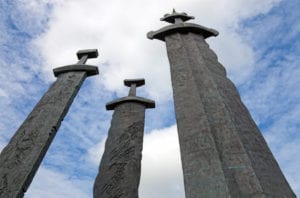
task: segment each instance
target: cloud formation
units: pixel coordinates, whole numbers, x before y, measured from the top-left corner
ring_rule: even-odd
[[[151,96],[160,100],[166,100],[171,97],[171,91],[170,78],[167,59],[164,47],[164,43],[157,41],[151,41],[146,38],[146,33],[151,30],[159,28],[167,24],[159,22],[159,18],[165,13],[172,10],[169,8],[175,7],[195,15],[196,19],[194,22],[202,21],[210,27],[218,29],[221,33],[220,38],[210,40],[215,40],[213,45],[219,55],[220,59],[226,66],[231,74],[238,82],[242,82],[251,73],[253,65],[253,55],[250,47],[243,43],[236,31],[239,21],[247,17],[266,12],[278,1],[272,0],[268,0],[261,3],[257,1],[229,1],[203,1],[199,3],[192,1],[160,1],[156,0],[152,1],[135,1],[131,3],[117,1],[101,2],[94,0],[89,0],[84,2],[70,1],[66,1],[63,3],[57,3],[55,8],[52,13],[48,30],[37,39],[36,43],[40,50],[47,64],[44,70],[48,72],[52,70],[53,65],[62,65],[67,63],[74,58],[74,53],[77,49],[92,48],[96,45],[100,50],[100,70],[102,73],[101,81],[108,90],[115,91],[119,94],[122,93],[122,84],[115,79],[122,79],[140,76],[145,77],[149,83],[147,91]],[[239,53],[239,56],[232,59],[230,55]],[[61,56],[56,56],[59,50]],[[148,9],[140,9],[146,7]]]

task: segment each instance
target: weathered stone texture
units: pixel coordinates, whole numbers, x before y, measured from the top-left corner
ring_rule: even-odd
[[[94,198],[138,198],[138,188],[140,179],[143,139],[145,112],[145,105],[141,103],[133,102],[120,103],[115,107],[110,129],[109,130],[104,152],[99,169],[99,172],[94,185]]]
[[[69,72],[60,74],[57,79],[26,119],[12,138],[10,142],[3,150],[0,156],[0,198],[21,198],[30,184],[43,158],[59,127],[70,106],[82,83],[86,77],[86,72],[77,72]]]
[[[213,198],[230,197],[240,198],[255,197],[295,197],[265,141],[239,96],[237,89],[227,77],[224,67],[218,62],[216,54],[211,50],[202,35],[193,33],[176,33],[165,36],[168,56],[170,63],[175,106],[185,185],[186,198],[209,197]]]

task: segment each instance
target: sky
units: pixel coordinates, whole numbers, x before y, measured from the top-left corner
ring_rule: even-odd
[[[128,1],[114,0],[71,0],[0,0],[0,150],[7,144],[14,133],[55,79],[51,69],[77,62],[76,51],[83,49],[98,48],[99,58],[88,60],[88,64],[98,66],[100,74],[86,79],[74,101],[24,198],[85,198],[92,197],[93,184],[104,147],[113,111],[105,111],[105,104],[119,97],[127,96],[128,88],[123,85],[123,80],[130,78],[145,78],[146,86],[137,89],[137,95],[155,100],[156,108],[147,110],[146,117],[141,179],[139,193],[141,198],[184,198],[184,191],[179,149],[173,103],[169,66],[164,42],[146,39],[146,32],[160,28],[168,24],[159,20],[164,14],[170,13],[174,7],[179,12],[184,12],[196,17],[192,22],[216,29],[220,32],[219,36],[206,39],[210,46],[217,54],[220,62],[225,66],[229,77],[236,85],[244,102],[261,131],[288,181],[296,194],[300,197],[300,159],[298,155],[300,148],[300,91],[300,58],[300,0],[170,0],[158,1],[132,0]]]

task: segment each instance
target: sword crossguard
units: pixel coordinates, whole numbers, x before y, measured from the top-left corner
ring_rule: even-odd
[[[83,50],[80,50],[77,52],[77,56],[79,60],[76,64],[68,65],[56,68],[53,70],[55,78],[56,76],[57,78],[60,74],[73,71],[85,71],[87,76],[91,76],[99,74],[98,69],[96,66],[88,65],[85,64],[88,58],[97,58],[98,56],[98,50],[96,49],[87,49]]]
[[[155,108],[155,102],[152,100],[147,99],[142,97],[136,96],[136,87],[139,87],[145,84],[145,79],[141,78],[139,79],[125,79],[124,81],[124,85],[130,87],[129,93],[128,96],[113,100],[113,101],[106,104],[106,109],[108,110],[112,110],[119,105],[128,102],[132,102],[139,103],[145,106],[145,108]]]

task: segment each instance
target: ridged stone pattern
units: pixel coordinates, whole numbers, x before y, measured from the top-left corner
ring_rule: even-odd
[[[291,198],[296,197],[285,178],[259,130],[248,111],[242,102],[235,86],[226,76],[226,72],[223,66],[219,63],[216,55],[209,47],[202,35],[193,33],[175,33],[166,36],[165,40],[170,64],[177,124],[183,169],[186,198],[229,198],[267,198]]]
[[[105,150],[99,167],[99,172],[96,178],[94,186],[94,198],[138,198],[138,188],[140,179],[143,142],[145,111],[145,106],[143,103],[133,102],[124,102],[126,103],[121,103],[115,107],[111,124],[105,146]]]

